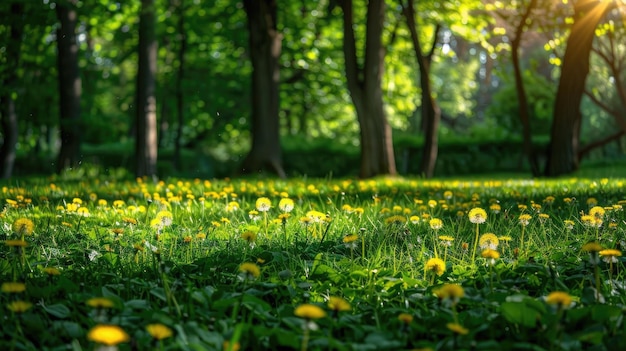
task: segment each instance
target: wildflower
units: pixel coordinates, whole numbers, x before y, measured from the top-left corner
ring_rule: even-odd
[[[400,313],[398,316],[398,320],[405,324],[409,324],[412,322],[413,318],[414,317],[410,314],[406,313]]]
[[[549,294],[545,299],[546,303],[552,305],[556,305],[560,309],[565,309],[569,308],[572,304],[573,300],[571,296],[567,292],[559,291],[554,291]]]
[[[545,204],[550,205],[554,203],[555,199],[555,197],[553,196],[547,196],[543,201]]]
[[[248,230],[241,234],[241,238],[251,244],[251,243],[255,242],[257,234],[255,232]]]
[[[444,191],[443,196],[444,198],[449,200],[450,199],[454,196],[453,195],[452,191],[446,190],[448,191]]]
[[[599,250],[599,255],[603,257],[603,260],[607,263],[615,263],[619,260],[616,258],[622,255],[621,251],[614,249],[605,249],[600,251]]]
[[[418,224],[420,221],[420,217],[416,215],[414,215],[410,217],[409,220],[412,224]]]
[[[15,313],[23,313],[27,311],[32,307],[32,303],[25,301],[19,300],[15,300],[17,301],[13,301],[8,304],[7,303],[7,308],[11,311]]]
[[[26,290],[26,286],[24,283],[20,282],[4,282],[6,283],[2,283],[0,290],[1,291],[5,293],[20,293],[25,291]]]
[[[248,214],[250,219],[254,221],[260,219],[259,212],[255,210],[250,210]]]
[[[500,258],[500,255],[498,251],[491,249],[486,249],[482,251],[481,256],[484,258],[490,259],[494,260]]]
[[[15,247],[25,247],[28,245],[26,241],[24,240],[6,240],[5,243],[6,246]]]
[[[336,312],[345,311],[350,311],[351,307],[349,303],[344,299],[340,297],[332,296],[330,296],[328,302],[328,308]]]
[[[226,339],[223,343],[223,350],[226,351],[239,351],[240,349],[240,343],[236,342],[231,345],[231,342],[227,340]]]
[[[344,236],[343,240],[342,240],[345,246],[349,248],[355,248],[356,246],[356,242],[358,239],[358,235],[354,234],[351,234]]]
[[[300,305],[294,310],[294,314],[298,317],[303,318],[309,320],[322,318],[326,316],[326,312],[323,309],[316,305],[310,304],[305,303]]]
[[[602,246],[596,242],[592,242],[594,241],[586,243],[582,246],[582,250],[592,253],[593,252],[597,252],[595,253],[602,251]]]
[[[121,343],[128,342],[130,339],[129,335],[120,327],[116,325],[99,324],[94,327],[88,332],[87,337],[88,339],[97,343],[102,344],[109,346],[113,346]]]
[[[574,223],[575,225],[574,221],[570,220],[564,220],[564,225],[567,230],[572,230],[574,227]]]
[[[495,214],[498,214],[501,210],[501,206],[497,203],[495,203],[490,205],[490,211]]]
[[[24,236],[25,235],[27,236],[32,235],[34,228],[34,224],[30,219],[24,218],[19,218],[14,221],[12,225],[12,229],[14,233],[20,236]]]
[[[439,236],[438,239],[441,240],[442,245],[447,246],[449,246],[448,247],[452,245],[452,241],[455,239],[453,237],[445,235],[441,235],[443,236]]]
[[[52,267],[45,267],[44,269],[43,267],[43,272],[49,275],[49,276],[53,276],[60,275],[61,273],[58,268]]]
[[[253,279],[258,278],[260,275],[260,269],[257,265],[253,263],[248,262],[240,265],[239,270],[242,274],[243,274],[244,278]]]
[[[156,216],[155,220],[159,221],[162,227],[170,226],[173,222],[173,216],[171,212],[170,211],[162,210],[157,213]]]
[[[318,211],[313,210],[306,212],[306,217],[313,223],[320,223],[325,221],[327,216],[323,213]]]
[[[268,212],[271,207],[271,201],[266,197],[261,197],[256,200],[256,209],[260,212]]]
[[[155,339],[158,340],[162,340],[170,337],[174,334],[173,333],[172,329],[165,325],[160,323],[156,323],[152,324],[148,324],[146,327],[147,332]]]
[[[435,218],[434,218],[429,221],[430,228],[434,230],[438,230],[442,228],[443,227],[443,223],[441,219]]]
[[[279,202],[279,209],[284,212],[291,212],[294,208],[294,202],[292,199],[286,198],[282,198]]]
[[[481,224],[485,222],[487,217],[486,211],[484,209],[477,207],[470,209],[468,216],[471,223],[477,224]]]
[[[505,243],[506,244],[513,239],[512,238],[511,236],[500,236],[499,235],[498,240]]]
[[[499,240],[497,236],[495,234],[491,233],[486,233],[482,235],[481,235],[479,239],[479,247],[482,249],[489,249],[496,250],[499,244]]]
[[[137,221],[135,218],[126,217],[125,216],[122,220],[126,223],[133,225],[137,225],[138,222]]]
[[[597,206],[593,206],[589,211],[589,215],[594,217],[597,219],[602,219],[605,213],[605,211],[603,207]]]
[[[442,259],[436,258],[431,258],[426,262],[425,269],[426,271],[430,271],[439,276],[440,276],[444,273],[446,268],[445,263]]]
[[[112,308],[116,305],[114,303],[111,299],[104,297],[94,297],[94,298],[87,299],[86,304],[91,307],[101,309]]]
[[[464,291],[463,287],[457,284],[450,283],[443,285],[439,288],[434,291],[434,293],[439,299],[444,300],[448,300],[455,304],[464,296]]]
[[[436,200],[432,200],[432,199],[428,201],[428,207],[433,208],[435,208],[437,206],[437,202]]]
[[[525,227],[525,226],[529,225],[530,221],[532,218],[532,216],[528,214],[521,214],[519,217],[519,221],[521,225]]]
[[[407,221],[406,220],[405,216],[399,215],[394,215],[385,219],[385,223],[391,225],[400,225],[405,223]]]
[[[538,216],[541,223],[545,223],[545,220],[546,222],[549,218],[549,215],[544,213],[540,213]]]
[[[586,204],[591,207],[596,206],[598,203],[597,199],[593,197],[591,197],[587,199]]]
[[[446,326],[448,329],[454,333],[461,335],[465,335],[469,333],[469,330],[458,323],[447,323]]]

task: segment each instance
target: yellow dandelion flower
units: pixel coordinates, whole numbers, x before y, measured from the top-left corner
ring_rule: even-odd
[[[385,219],[385,223],[391,225],[400,225],[406,223],[406,217],[401,215],[394,215]]]
[[[95,308],[103,309],[108,308],[112,308],[116,305],[114,303],[111,299],[104,297],[95,297],[87,300],[86,303],[89,306]]]
[[[573,299],[572,298],[567,292],[559,291],[554,291],[549,294],[546,298],[546,303],[547,303],[551,305],[555,305],[560,308],[565,309],[570,307],[572,303]]]
[[[495,203],[490,205],[490,211],[495,214],[499,214],[497,213],[501,212],[501,206],[497,203]]]
[[[294,208],[294,202],[292,199],[286,198],[282,198],[279,202],[279,209],[284,212],[291,212]]]
[[[594,217],[598,219],[602,219],[605,213],[605,209],[603,207],[597,206],[593,206],[589,211],[589,215]]]
[[[256,233],[250,230],[247,230],[241,234],[241,238],[249,243],[251,243],[255,242],[257,235]]]
[[[442,228],[443,227],[443,223],[441,219],[437,218],[432,218],[429,222],[430,227],[434,230],[438,230]]]
[[[260,275],[260,268],[254,263],[247,262],[240,265],[239,270],[241,272],[248,278],[258,278]]]
[[[448,283],[443,285],[439,288],[434,291],[434,293],[438,298],[443,300],[448,299],[454,302],[458,301],[458,300],[464,296],[464,290],[461,285],[452,283]]]
[[[240,349],[240,343],[236,342],[231,344],[231,342],[227,340],[225,341],[224,341],[222,346],[224,351],[239,351]]]
[[[482,235],[481,235],[479,239],[479,247],[482,249],[489,249],[496,250],[499,244],[499,240],[497,236],[495,234],[491,233],[486,233]]]
[[[90,340],[97,343],[109,346],[113,346],[122,343],[128,342],[130,339],[129,335],[120,327],[116,325],[99,324],[94,327],[88,332],[87,337]]]
[[[574,228],[575,222],[571,220],[564,220],[564,225],[567,230],[572,230]]]
[[[463,335],[465,335],[469,333],[469,330],[458,323],[447,323],[446,326],[449,330],[456,334]]]
[[[587,199],[586,203],[587,205],[592,207],[597,205],[598,203],[597,199],[593,197],[591,197]]]
[[[444,273],[446,268],[445,263],[442,259],[438,258],[431,258],[426,262],[425,269],[427,271],[428,271],[432,272],[437,275],[440,276]]]
[[[420,221],[420,217],[416,215],[412,215],[414,216],[410,216],[409,221],[413,224],[418,224]]]
[[[477,224],[481,224],[485,222],[487,218],[487,214],[485,210],[481,208],[477,207],[475,207],[470,210],[468,214],[469,219],[471,223]]]
[[[494,260],[500,258],[500,255],[498,251],[491,249],[486,249],[482,251],[481,256],[484,258],[490,259]]]
[[[588,242],[582,246],[582,250],[588,252],[599,252],[603,250],[602,246],[596,242]]]
[[[344,299],[340,297],[334,296],[330,296],[328,302],[328,308],[336,312],[345,311],[350,311],[351,307],[349,303]]]
[[[34,224],[32,220],[25,218],[19,218],[14,221],[12,225],[12,229],[14,233],[21,236],[26,235],[28,236],[33,234],[34,228]]]
[[[23,313],[29,310],[33,306],[32,303],[26,301],[18,300],[17,301],[13,301],[8,304],[7,303],[7,308],[11,311],[15,313]]]
[[[413,317],[411,314],[407,313],[400,313],[398,316],[398,320],[405,324],[409,324],[413,321]]]
[[[530,221],[532,218],[532,216],[528,214],[521,214],[518,219],[519,221],[522,226],[526,226],[529,225]]]
[[[619,260],[616,258],[622,256],[622,255],[621,251],[614,249],[605,249],[600,251],[599,250],[599,255],[602,256],[604,261],[608,263],[612,262],[615,263]]]
[[[319,319],[325,317],[327,313],[323,309],[316,305],[310,304],[305,303],[300,305],[294,310],[294,314],[298,317],[303,318],[308,320]]]
[[[50,276],[54,276],[62,274],[61,273],[59,269],[54,267],[44,267],[42,271]]]
[[[5,245],[11,247],[25,247],[29,244],[24,240],[17,239],[15,240],[7,240],[5,241]]]
[[[170,337],[174,334],[173,333],[172,329],[165,325],[160,323],[156,323],[152,324],[148,324],[146,327],[147,332],[155,339],[158,340],[162,340]]]
[[[344,236],[343,240],[342,240],[344,244],[352,243],[358,240],[358,235],[354,234],[352,234]]]
[[[4,282],[6,283],[2,283],[0,290],[1,291],[5,293],[20,293],[25,291],[26,290],[26,286],[24,283],[20,282]]]
[[[269,198],[265,197],[261,197],[256,200],[256,209],[260,212],[268,212],[271,207],[271,202]]]

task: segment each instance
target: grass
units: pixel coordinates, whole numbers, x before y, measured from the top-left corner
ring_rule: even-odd
[[[157,182],[124,179],[78,170],[59,178],[35,178],[2,187],[3,209],[0,220],[0,283],[1,350],[254,350],[267,349],[304,350],[626,350],[624,315],[626,277],[620,250],[626,237],[624,179],[584,177],[553,180],[461,179],[429,180],[412,179],[340,180],[172,180]]]

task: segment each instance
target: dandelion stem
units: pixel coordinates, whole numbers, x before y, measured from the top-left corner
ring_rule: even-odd
[[[479,238],[479,225],[477,222],[476,226],[476,230],[475,237],[472,254],[471,261],[472,264],[475,264],[475,256],[477,249]]]

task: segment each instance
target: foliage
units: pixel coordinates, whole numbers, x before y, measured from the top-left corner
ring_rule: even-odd
[[[5,318],[0,338],[3,349],[92,349],[109,345],[120,349],[207,350],[246,349],[359,349],[378,350],[428,348],[434,350],[505,349],[624,349],[624,259],[616,248],[624,246],[624,178],[570,178],[555,180],[448,179],[427,181],[418,179],[336,180],[201,180],[171,179],[167,181],[131,180],[84,167],[55,177],[2,184],[4,200],[0,230],[5,243],[0,248],[0,301]],[[474,261],[467,248],[475,242],[480,251]]]

